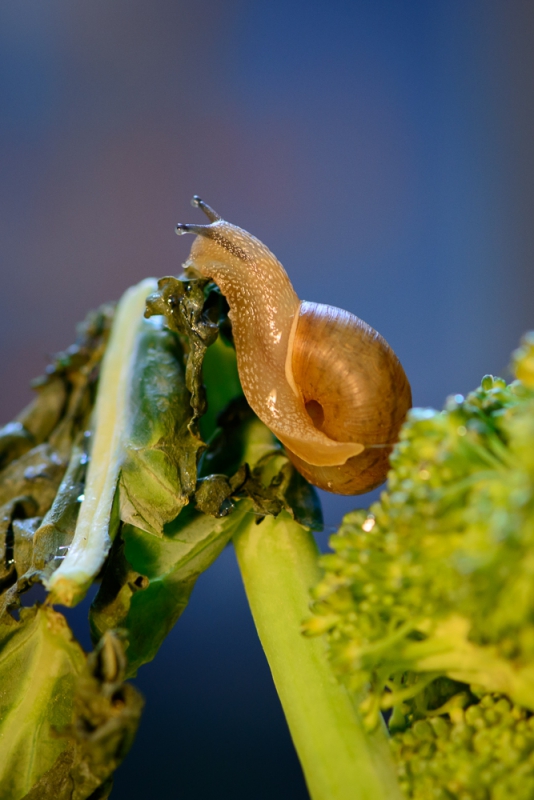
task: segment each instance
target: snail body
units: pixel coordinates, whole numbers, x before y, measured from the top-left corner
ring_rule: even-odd
[[[384,339],[362,320],[346,311],[329,306],[299,300],[282,265],[264,244],[247,232],[223,220],[198,197],[193,202],[204,211],[210,220],[210,225],[177,225],[176,233],[197,233],[187,265],[203,276],[215,281],[228,302],[241,384],[248,402],[258,416],[281,441],[294,465],[311,483],[328,491],[344,494],[357,494],[368,491],[384,481],[388,467],[388,456],[411,402],[410,387],[400,362]]]

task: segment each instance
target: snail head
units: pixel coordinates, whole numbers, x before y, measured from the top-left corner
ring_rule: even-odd
[[[212,277],[217,281],[219,269],[213,267],[215,263],[219,268],[223,263],[227,266],[232,265],[237,274],[248,272],[253,263],[259,266],[265,261],[269,262],[274,258],[272,254],[263,243],[244,230],[222,219],[219,214],[199,197],[195,195],[191,202],[192,206],[201,209],[209,220],[209,224],[178,223],[175,228],[176,235],[193,234],[198,237],[193,244],[188,264],[193,266],[196,270],[207,277]]]

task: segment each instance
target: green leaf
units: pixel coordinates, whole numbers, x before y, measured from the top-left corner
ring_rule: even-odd
[[[18,458],[34,446],[35,442],[34,438],[19,421],[14,421],[0,428],[0,469],[4,468],[15,459]]]
[[[49,607],[35,607],[21,610],[19,622],[5,614],[0,627],[0,800],[82,800],[89,797],[105,797],[104,786],[129,749],[137,728],[143,703],[135,688],[123,682],[126,663],[122,643],[113,632],[109,632],[87,659],[72,634],[63,616]]]
[[[38,396],[13,421],[0,430],[0,614],[19,605],[19,594],[40,578],[47,579],[64,558],[68,546],[71,542],[83,488],[88,439],[84,436],[93,404],[100,363],[107,341],[114,311],[112,306],[106,305],[93,312],[79,325],[76,343],[55,356],[44,377],[32,382]]]
[[[315,530],[321,530],[323,523],[320,503],[315,489],[298,473],[289,460],[282,447],[267,427],[259,420],[242,395],[232,401],[218,419],[218,426],[200,463],[200,472],[207,482],[212,475],[229,475],[227,495],[222,492],[222,482],[219,476],[217,488],[226,503],[230,497],[249,497],[252,501],[254,511],[259,515],[278,515],[284,508],[300,523]],[[201,508],[208,510],[204,497],[197,490],[196,501],[201,500]],[[247,468],[243,474],[244,464]]]
[[[217,339],[206,351],[203,363],[203,380],[206,388],[207,398],[207,411],[201,418],[199,422],[200,431],[205,441],[209,440],[217,428],[217,418],[227,407],[230,401],[243,394],[238,374],[235,348],[221,334]]]
[[[187,337],[186,387],[191,394],[191,404],[193,411],[193,424],[206,410],[205,390],[202,381],[202,364],[207,348],[216,340],[219,330],[217,322],[205,307],[206,297],[205,290],[208,285],[212,285],[209,281],[200,279],[182,280],[172,277],[163,277],[158,282],[158,290],[147,299],[146,316],[163,315],[170,330]]]
[[[37,394],[34,400],[18,415],[14,424],[20,425],[26,436],[35,444],[40,444],[48,439],[50,435],[59,422],[64,411],[68,395],[68,384],[63,376],[53,374],[33,381],[33,387]]]
[[[219,419],[221,426],[202,462],[210,468],[210,473],[199,482],[195,496],[196,509],[191,505],[186,506],[172,523],[165,525],[163,538],[159,538],[132,525],[123,525],[120,537],[116,538],[103,577],[101,587],[91,609],[90,616],[93,638],[96,642],[105,630],[123,628],[127,639],[128,675],[133,675],[142,664],[152,659],[186,606],[198,576],[213,563],[242,521],[247,518],[259,520],[263,515],[277,515],[286,508],[294,519],[319,530],[323,522],[315,490],[300,477],[275,439],[242,398],[235,401]],[[222,470],[217,474],[211,474],[212,467]]]
[[[3,646],[0,669],[3,690],[0,696],[0,800],[95,800],[107,797],[111,788],[111,776],[128,751],[135,736],[143,704],[141,697],[133,687],[123,682],[126,663],[122,642],[113,632],[108,632],[88,659],[74,640],[63,616],[48,607],[22,610],[20,622],[12,621],[0,627]]]
[[[4,469],[0,474],[0,506],[16,497],[30,496],[37,502],[37,513],[42,514],[49,508],[52,503],[66,468],[66,464],[55,449],[46,443],[38,446],[27,452]]]
[[[152,660],[164,639],[176,622],[187,604],[193,588],[199,575],[212,564],[230,539],[244,516],[250,513],[250,504],[243,500],[231,515],[220,520],[198,512],[191,506],[186,507],[172,524],[166,526],[164,537],[159,538],[131,525],[123,526],[121,536],[116,539],[104,573],[101,586],[91,608],[90,615],[93,640],[98,640],[107,629],[123,628],[128,641],[127,653],[128,665],[127,675],[132,676],[142,664]]]
[[[56,734],[71,723],[74,693],[78,676],[84,668],[85,658],[82,649],[75,641],[63,617],[50,608],[22,609],[19,623],[6,614],[0,623],[0,772],[0,800],[17,800],[25,795],[39,778],[52,766],[67,746],[67,741]]]
[[[142,322],[138,342],[130,396],[124,460],[121,471],[120,488],[121,520],[157,535],[162,535],[164,525],[175,518],[194,492],[196,486],[198,453],[205,446],[192,423],[193,413],[190,402],[190,394],[185,385],[184,352],[177,334],[163,327],[163,319],[157,317]]]
[[[87,448],[89,436],[81,434],[72,449],[69,465],[51,507],[37,529],[33,541],[32,569],[28,577],[38,576],[42,580],[48,580],[66,556],[73,539],[81,501],[83,496],[88,459]],[[17,571],[22,574],[21,567],[17,562]]]

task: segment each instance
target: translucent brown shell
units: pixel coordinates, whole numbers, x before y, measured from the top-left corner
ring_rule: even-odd
[[[310,466],[288,450],[288,455],[299,471],[313,484],[326,490],[349,495],[367,492],[384,482],[389,466],[388,458],[411,403],[411,389],[400,362],[383,337],[359,318],[343,310],[324,305],[302,302],[293,344],[292,363],[294,379],[302,394],[305,405],[316,426],[334,441],[361,442],[365,447],[363,452],[349,459],[345,464],[332,466]]]

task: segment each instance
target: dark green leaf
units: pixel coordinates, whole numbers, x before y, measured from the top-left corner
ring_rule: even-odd
[[[200,430],[203,437],[206,442],[210,439],[217,427],[217,419],[233,399],[242,395],[242,390],[238,374],[235,349],[221,334],[217,339],[207,350],[204,357],[202,373],[207,395],[207,408],[206,412],[199,421]]]
[[[187,506],[172,524],[166,526],[164,537],[158,538],[142,530],[129,525],[123,526],[121,536],[116,539],[103,576],[102,584],[91,609],[90,618],[94,640],[98,640],[106,630],[118,627],[125,630],[127,639],[128,676],[135,674],[140,665],[153,659],[161,644],[185,608],[198,576],[213,563],[233,534],[245,514],[250,513],[250,507],[245,501],[230,515],[222,519],[215,519]]]
[[[157,319],[145,321],[139,338],[130,399],[130,424],[126,436],[126,459],[122,466],[120,483],[122,520],[157,535],[162,535],[164,525],[175,518],[195,490],[196,483],[198,452],[205,446],[193,425],[193,413],[190,402],[190,394],[186,387],[183,349],[177,334],[163,327],[163,320]]]
[[[185,281],[172,277],[164,277],[158,281],[159,291],[148,297],[146,316],[163,315],[170,330],[187,337],[186,386],[191,395],[191,404],[194,414],[193,423],[206,411],[205,392],[202,381],[202,364],[206,350],[217,338],[219,329],[217,322],[213,320],[205,306],[205,288],[210,284],[208,280],[194,279]]]
[[[79,435],[78,439],[72,450],[69,465],[51,507],[45,516],[35,534],[33,541],[34,545],[32,561],[32,571],[38,574],[40,578],[46,580],[59,565],[66,554],[73,538],[81,500],[83,493],[88,460],[87,449],[89,438],[85,435]]]
[[[85,320],[78,326],[76,343],[63,352],[56,354],[44,377],[35,380],[32,385],[37,392],[35,400],[18,415],[16,419],[32,439],[34,444],[40,444],[48,440],[60,453],[64,459],[68,460],[73,439],[77,433],[85,428],[93,404],[99,366],[108,338],[114,312],[113,306],[108,304],[88,314]]]
[[[33,442],[32,446],[46,441],[60,420],[65,407],[68,391],[68,386],[63,376],[52,375],[45,378],[38,379],[32,384],[38,396],[17,416],[15,424],[21,425],[26,435]]]
[[[19,546],[19,537],[16,537],[15,523],[32,515],[36,510],[36,502],[30,497],[21,496],[7,502],[0,509],[0,616],[5,605],[5,598],[1,597],[17,580],[17,575],[16,555],[22,555],[23,548]]]
[[[218,420],[218,427],[200,464],[201,475],[208,476],[214,473],[223,473],[229,476],[228,491],[224,498],[225,503],[230,497],[245,496],[252,500],[254,511],[258,514],[278,515],[282,509],[288,510],[292,517],[302,524],[315,530],[321,530],[323,522],[320,504],[315,490],[294,468],[281,446],[268,429],[256,416],[249,407],[245,398],[241,396],[232,401]],[[211,497],[212,506],[208,512],[213,514],[213,506],[216,502],[216,492]],[[251,466],[245,476],[242,472],[244,463]],[[222,483],[219,478],[218,491],[223,494]],[[203,496],[201,508],[209,508]],[[199,505],[198,491],[195,500]]]
[[[7,424],[2,428],[0,428],[0,469],[2,469],[15,459],[21,456],[36,444],[34,437],[29,432],[20,422],[16,421]]]
[[[0,506],[16,497],[25,496],[31,497],[36,501],[36,514],[44,514],[52,504],[67,465],[63,460],[55,448],[51,447],[48,443],[44,443],[27,452],[18,459],[7,466],[0,474]]]
[[[243,464],[231,478],[221,474],[213,474],[199,480],[195,497],[195,505],[201,512],[217,517],[224,517],[233,510],[234,505],[229,498],[237,496],[250,477],[250,471],[247,464]]]

